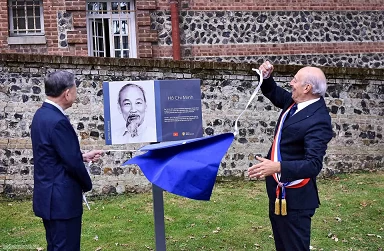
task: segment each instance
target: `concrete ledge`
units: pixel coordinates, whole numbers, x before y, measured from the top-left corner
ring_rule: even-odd
[[[46,44],[46,37],[44,36],[18,36],[16,37],[8,37],[7,39],[8,45],[20,45],[27,44],[25,45],[32,44]]]

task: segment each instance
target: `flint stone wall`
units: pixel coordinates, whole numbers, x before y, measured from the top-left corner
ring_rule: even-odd
[[[34,113],[45,99],[43,78],[47,73],[56,70],[67,70],[73,72],[79,81],[77,102],[67,112],[73,125],[79,136],[82,150],[86,151],[92,149],[138,149],[142,144],[131,144],[115,146],[105,146],[104,133],[102,81],[116,81],[168,79],[201,79],[204,136],[233,131],[234,121],[244,108],[257,83],[257,78],[251,70],[259,65],[247,64],[158,60],[122,59],[83,57],[69,57],[16,54],[0,54],[0,192],[9,196],[21,194],[28,195],[33,192],[33,161],[30,137],[30,125]],[[329,83],[326,100],[332,119],[334,136],[328,147],[321,176],[330,176],[337,173],[383,170],[384,142],[383,138],[384,92],[384,69],[323,68]],[[266,155],[271,144],[277,119],[280,111],[259,93],[240,121],[240,133],[223,159],[218,173],[219,179],[234,178],[247,179],[247,168],[256,163],[255,155]],[[131,152],[110,152],[97,162],[92,164],[91,171],[94,187],[91,194],[105,194],[131,192],[139,192],[150,188],[150,184],[137,166],[120,166],[124,161],[132,157]],[[283,65],[276,65],[275,79],[285,87],[289,88],[289,81],[301,66]]]
[[[384,68],[383,53],[378,50],[370,51],[378,53],[350,51],[346,53],[341,49],[351,43],[367,43],[384,41],[383,25],[384,27],[384,11],[322,11],[318,10],[306,11],[289,11],[285,10],[275,11],[195,11],[189,10],[180,12],[180,36],[182,48],[182,58],[186,60],[203,60],[230,62],[262,63],[265,59],[282,64],[310,64],[318,66]],[[200,45],[234,45],[234,50],[238,50],[236,46],[241,45],[252,45],[256,47],[270,44],[279,45],[283,44],[290,45],[293,51],[298,43],[311,43],[315,45],[322,42],[325,46],[330,43],[338,43],[339,51],[330,53],[320,52],[303,54],[298,47],[296,52],[291,52],[285,55],[281,55],[277,48],[273,49],[269,53],[261,55],[229,56],[193,55],[193,47]],[[158,44],[161,47],[172,45],[172,28],[170,11],[166,10],[151,11],[151,28],[159,33]]]
[[[246,11],[181,11],[180,16],[182,30],[181,43],[185,45],[216,44],[249,43],[278,43],[301,42],[360,42],[383,41],[384,35],[382,32],[383,27],[384,13],[381,11],[262,11],[258,12]],[[151,13],[152,29],[159,31],[159,39],[158,43],[161,45],[172,45],[170,11],[157,11]]]

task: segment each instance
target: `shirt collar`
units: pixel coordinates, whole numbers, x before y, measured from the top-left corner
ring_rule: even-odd
[[[64,112],[64,111],[61,106],[60,106],[54,102],[48,99],[47,98],[44,102],[48,103],[54,106],[58,109],[65,115],[66,115]]]
[[[317,99],[313,99],[303,102],[297,104],[297,111],[294,113],[296,113],[301,110],[310,105],[318,101],[319,100],[321,99],[319,98],[315,98]]]

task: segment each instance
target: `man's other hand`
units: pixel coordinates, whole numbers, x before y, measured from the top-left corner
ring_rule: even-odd
[[[263,158],[256,156],[256,159],[261,162],[255,165],[254,165],[248,169],[248,174],[250,178],[263,178],[267,176],[273,175],[275,173],[279,173],[281,170],[280,162],[275,162],[268,159]]]
[[[103,153],[105,151],[101,150],[93,150],[89,152],[83,154],[83,160],[84,162],[88,162],[92,161],[93,162],[99,159]]]

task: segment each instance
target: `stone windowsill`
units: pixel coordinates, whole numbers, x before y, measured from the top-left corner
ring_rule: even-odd
[[[35,44],[46,44],[46,37],[44,36],[17,36],[13,37],[8,37],[7,41],[8,43],[8,45],[21,45],[26,44],[24,45]]]

